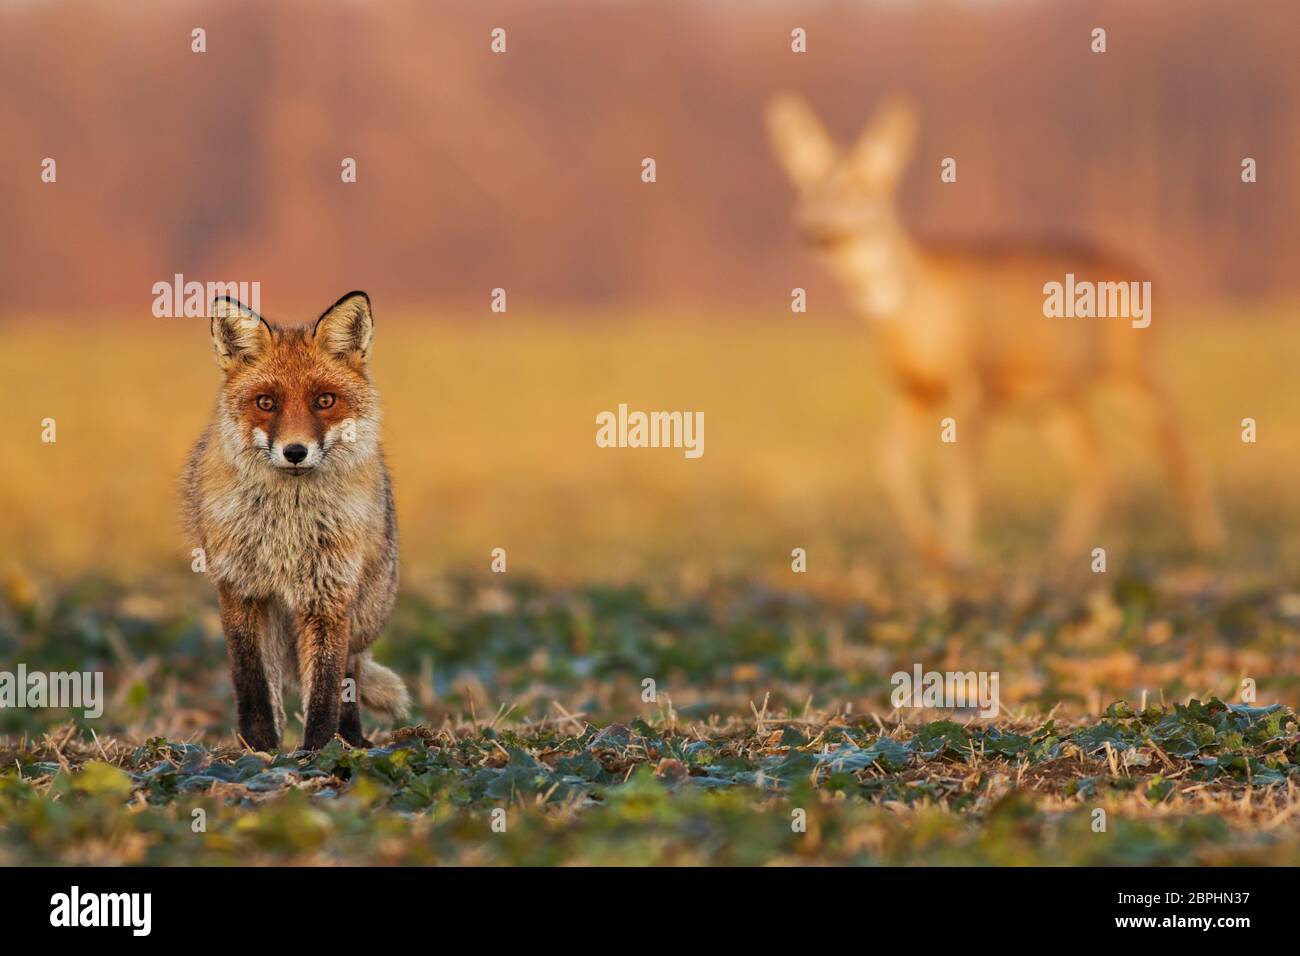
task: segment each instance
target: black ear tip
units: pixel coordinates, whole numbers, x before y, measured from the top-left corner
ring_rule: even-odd
[[[342,296],[326,309],[322,313],[320,317],[322,319],[330,313],[341,306],[358,297],[364,300],[367,314],[370,312],[370,299],[367,293],[361,290],[353,290]]]
[[[224,304],[232,307],[239,311],[252,311],[238,300],[227,294],[223,294],[213,298],[209,305],[209,310],[213,318],[215,319],[218,307]]]

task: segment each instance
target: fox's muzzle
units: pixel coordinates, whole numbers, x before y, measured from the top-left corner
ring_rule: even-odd
[[[301,474],[314,468],[320,463],[323,453],[320,443],[314,440],[295,439],[274,442],[270,449],[272,463],[278,468],[289,471],[294,474]]]

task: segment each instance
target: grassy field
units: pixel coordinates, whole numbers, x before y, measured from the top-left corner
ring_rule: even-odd
[[[395,479],[408,576],[483,571],[492,547],[507,547],[512,571],[568,582],[723,574],[788,578],[791,547],[809,549],[809,578],[838,582],[850,566],[890,563],[903,556],[878,492],[873,457],[888,392],[866,335],[850,320],[798,316],[780,324],[705,316],[571,322],[496,317],[456,323],[380,315],[373,365],[386,405],[385,441]],[[11,385],[9,412],[0,421],[6,454],[0,484],[5,510],[0,545],[17,566],[63,576],[84,572],[149,578],[173,568],[187,574],[190,560],[176,521],[175,480],[195,437],[209,416],[218,381],[203,320],[147,318],[88,325],[52,322],[6,325],[0,372]],[[1219,482],[1235,534],[1225,567],[1268,567],[1298,558],[1300,514],[1286,503],[1300,465],[1300,390],[1293,387],[1293,357],[1300,346],[1300,332],[1281,309],[1269,315],[1206,314],[1166,332],[1166,365],[1198,450]],[[985,473],[989,512],[984,545],[1000,565],[1036,565],[1060,503],[1062,473],[1026,423],[1011,421],[994,430]],[[1152,454],[1124,419],[1126,409],[1102,395],[1096,406],[1123,480],[1106,532],[1107,544],[1139,546],[1147,554],[1173,553],[1185,543]],[[595,446],[595,414],[621,402],[636,408],[704,410],[707,453],[692,462],[673,450],[611,452]],[[1250,415],[1260,422],[1259,444],[1240,442],[1240,420]],[[58,442],[41,444],[41,420],[57,421]]]
[[[954,579],[925,576],[906,557],[875,489],[871,449],[887,397],[868,341],[847,321],[750,322],[640,316],[620,322],[380,320],[375,361],[402,529],[403,594],[378,655],[405,676],[418,702],[411,726],[378,735],[374,751],[254,754],[235,746],[231,695],[209,582],[192,573],[175,517],[174,478],[211,405],[217,379],[202,321],[7,324],[0,371],[14,387],[4,437],[0,669],[104,670],[109,703],[98,721],[59,711],[0,709],[0,862],[723,863],[1300,863],[1300,666],[1300,567],[1293,477],[1300,472],[1300,396],[1289,371],[1300,337],[1277,315],[1209,314],[1190,317],[1167,341],[1167,364],[1195,443],[1214,475],[1232,533],[1228,551],[1209,562],[1192,558],[1151,458],[1106,395],[1096,404],[1125,482],[1099,539],[1112,554],[1108,574],[1051,581],[1038,568],[1060,498],[1061,474],[1022,422],[996,431],[987,468],[983,569]],[[595,413],[618,406],[706,411],[706,455],[694,462],[671,450],[609,452],[594,447]],[[926,669],[999,672],[1000,716],[893,709],[889,675],[922,662]],[[487,572],[492,548],[507,548],[509,573]],[[1259,420],[1259,444],[1240,442],[1241,418]],[[808,549],[809,573],[790,572],[790,548]],[[56,419],[58,442],[40,442],[41,419]],[[1256,701],[1239,704],[1244,678],[1256,682]]]

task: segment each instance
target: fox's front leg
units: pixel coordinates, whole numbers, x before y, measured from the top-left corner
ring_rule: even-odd
[[[333,738],[340,728],[343,682],[347,667],[350,636],[350,617],[346,610],[332,607],[301,612],[296,615],[300,677],[306,708],[304,740],[303,747],[308,750],[320,749]]]
[[[228,647],[233,685],[236,699],[238,732],[246,744],[256,750],[270,751],[279,747],[279,736],[271,686],[266,665],[267,606],[265,602],[238,596],[224,585],[218,585],[220,616]]]

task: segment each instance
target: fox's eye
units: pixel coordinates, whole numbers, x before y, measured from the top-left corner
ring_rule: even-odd
[[[335,402],[335,395],[331,393],[323,393],[316,398],[316,404],[318,408],[325,409],[331,407]]]
[[[256,406],[263,411],[272,411],[275,406],[274,399],[268,395],[258,395],[255,401]]]

